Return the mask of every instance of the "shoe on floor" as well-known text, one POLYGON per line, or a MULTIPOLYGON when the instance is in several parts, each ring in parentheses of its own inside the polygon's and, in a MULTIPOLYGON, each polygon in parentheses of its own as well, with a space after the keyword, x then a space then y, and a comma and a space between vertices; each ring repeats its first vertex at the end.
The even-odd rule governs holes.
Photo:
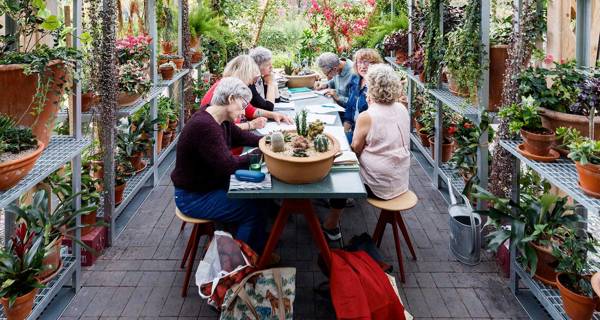
POLYGON ((324 233, 330 241, 336 241, 340 239, 342 237, 340 228, 338 227, 331 229, 327 229, 323 226, 321 226, 324 233))
POLYGON ((346 199, 346 202, 345 207, 347 208, 356 206, 355 205, 355 200, 351 198, 347 198, 349 199, 346 199))

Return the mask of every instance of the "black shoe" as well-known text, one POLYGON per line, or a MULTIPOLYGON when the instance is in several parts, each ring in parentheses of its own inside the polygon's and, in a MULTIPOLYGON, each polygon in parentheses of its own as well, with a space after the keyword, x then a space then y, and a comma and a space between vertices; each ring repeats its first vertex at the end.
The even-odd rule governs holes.
POLYGON ((340 240, 342 236, 340 228, 338 227, 331 229, 327 229, 323 226, 321 226, 324 233, 330 241, 335 241, 340 240))
POLYGON ((345 207, 347 208, 356 206, 355 205, 355 200, 351 198, 347 198, 349 199, 346 199, 346 202, 345 207))

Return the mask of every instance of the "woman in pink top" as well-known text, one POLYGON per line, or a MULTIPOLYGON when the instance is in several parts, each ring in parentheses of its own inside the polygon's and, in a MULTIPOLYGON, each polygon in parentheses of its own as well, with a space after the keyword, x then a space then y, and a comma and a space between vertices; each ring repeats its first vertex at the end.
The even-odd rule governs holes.
MULTIPOLYGON (((394 198, 407 191, 409 184, 410 154, 410 120, 407 108, 399 102, 402 90, 400 79, 396 73, 390 66, 382 64, 370 65, 366 78, 368 90, 367 95, 368 109, 359 115, 356 124, 352 144, 352 148, 358 156, 360 164, 360 174, 369 197, 373 197, 385 200, 394 198)), ((339 201, 330 200, 331 212, 323 224, 323 229, 330 239, 341 237, 338 224, 346 199, 339 201)))

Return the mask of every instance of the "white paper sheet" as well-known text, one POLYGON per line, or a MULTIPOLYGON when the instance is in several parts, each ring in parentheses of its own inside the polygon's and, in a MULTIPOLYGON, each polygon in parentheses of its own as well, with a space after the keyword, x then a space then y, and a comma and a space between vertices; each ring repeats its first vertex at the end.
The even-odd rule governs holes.
POLYGON ((291 110, 295 110, 296 106, 294 102, 285 103, 281 102, 277 102, 279 103, 275 103, 274 110, 274 111, 291 110))
POLYGON ((328 125, 330 125, 334 124, 336 119, 336 115, 320 114, 309 113, 307 116, 307 122, 310 123, 314 122, 318 120, 319 120, 328 125))
POLYGON ((327 87, 326 89, 318 90, 313 91, 317 94, 321 95, 325 95, 328 91, 329 90, 327 87))
POLYGON ((351 150, 346 136, 344 130, 342 126, 325 126, 324 131, 324 132, 328 133, 332 135, 337 139, 340 144, 340 147, 341 151, 349 151, 351 150))
POLYGON ((346 110, 342 107, 337 105, 309 105, 304 108, 308 111, 308 112, 313 113, 323 114, 337 112, 342 112, 346 110))
POLYGON ((355 153, 351 151, 344 151, 342 155, 334 159, 334 164, 354 164, 358 163, 358 159, 355 153))
POLYGON ((313 92, 300 92, 302 93, 298 93, 290 94, 289 100, 292 101, 294 101, 312 98, 314 98, 318 96, 313 92))
POLYGON ((281 131, 294 130, 296 129, 294 124, 287 124, 281 123, 279 124, 275 122, 267 122, 264 128, 256 130, 262 135, 266 135, 276 131, 281 131))

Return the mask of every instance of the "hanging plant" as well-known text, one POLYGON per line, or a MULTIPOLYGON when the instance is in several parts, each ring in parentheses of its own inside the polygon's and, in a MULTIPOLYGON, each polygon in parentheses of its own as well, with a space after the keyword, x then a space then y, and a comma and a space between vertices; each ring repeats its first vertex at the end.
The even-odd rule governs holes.
POLYGON ((426 13, 426 28, 423 47, 424 47, 424 77, 426 82, 432 85, 436 84, 441 77, 444 43, 441 28, 440 30, 441 12, 444 5, 444 0, 432 0, 426 13))

